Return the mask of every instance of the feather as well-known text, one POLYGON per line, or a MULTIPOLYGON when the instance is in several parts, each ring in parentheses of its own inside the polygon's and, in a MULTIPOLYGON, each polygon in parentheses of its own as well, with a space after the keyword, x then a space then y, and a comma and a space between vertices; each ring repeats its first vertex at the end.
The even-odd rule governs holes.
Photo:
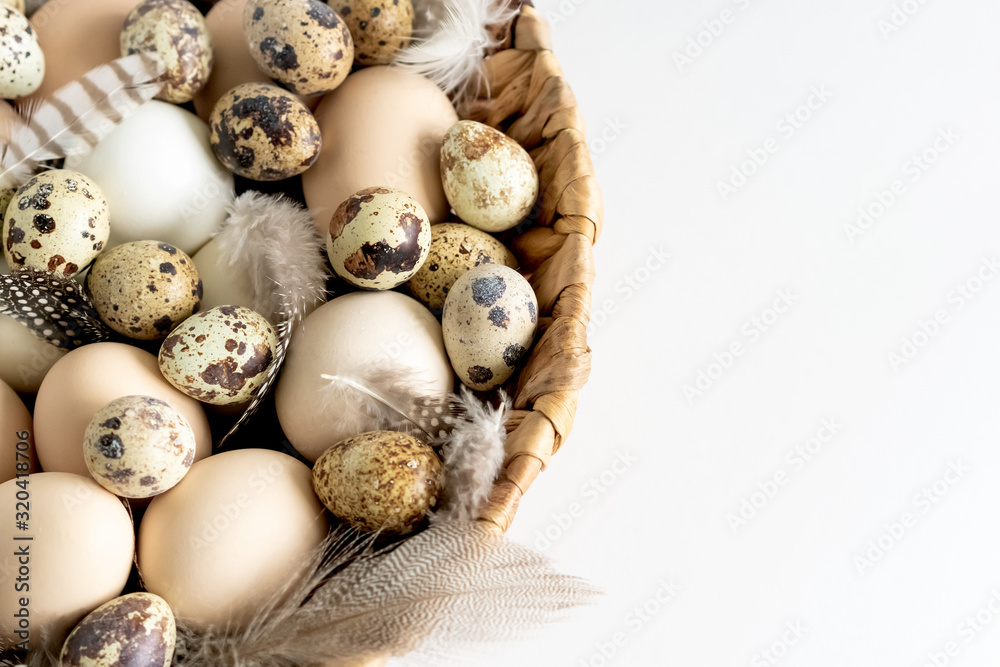
POLYGON ((152 51, 121 58, 92 70, 79 80, 67 84, 41 103, 31 103, 19 109, 25 122, 12 121, 9 131, 10 142, 0 152, 0 188, 18 187, 40 168, 44 161, 85 154, 129 114, 160 92, 164 67, 161 57, 152 51))
POLYGON ((556 573, 547 559, 523 546, 505 540, 495 528, 482 523, 451 523, 430 528, 385 550, 357 552, 368 543, 346 540, 346 548, 329 558, 330 544, 325 545, 311 561, 320 565, 290 591, 283 594, 284 602, 267 605, 248 627, 220 631, 202 630, 179 622, 175 663, 190 667, 237 667, 351 664, 360 659, 404 655, 410 664, 442 664, 442 660, 472 653, 476 644, 516 640, 565 617, 572 609, 593 602, 598 592, 581 579, 556 573))
POLYGON ((517 6, 500 0, 419 0, 415 3, 417 30, 414 41, 396 56, 395 65, 429 78, 448 94, 462 97, 480 85, 484 56, 500 45, 500 39, 491 28, 510 23, 518 12, 517 6))
POLYGON ((62 349, 71 350, 87 344, 108 340, 112 333, 103 323, 80 285, 73 279, 60 277, 41 270, 21 266, 9 275, 0 275, 0 313, 8 315, 29 329, 38 337, 62 349))

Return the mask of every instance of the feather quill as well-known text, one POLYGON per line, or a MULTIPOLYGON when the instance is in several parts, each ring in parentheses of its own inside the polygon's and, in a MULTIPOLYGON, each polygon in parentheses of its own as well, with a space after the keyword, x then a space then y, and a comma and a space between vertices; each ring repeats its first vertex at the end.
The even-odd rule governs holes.
POLYGON ((86 154, 106 135, 136 109, 160 92, 164 67, 161 57, 153 51, 121 58, 92 70, 78 80, 65 85, 43 102, 29 104, 19 109, 24 122, 12 121, 9 130, 10 141, 2 149, 0 156, 0 188, 18 187, 40 169, 44 161, 86 154))

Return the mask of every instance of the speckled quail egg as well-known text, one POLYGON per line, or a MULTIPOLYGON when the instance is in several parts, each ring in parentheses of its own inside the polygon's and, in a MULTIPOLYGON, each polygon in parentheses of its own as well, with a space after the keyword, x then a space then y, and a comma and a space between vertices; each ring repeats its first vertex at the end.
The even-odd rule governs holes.
POLYGON ((316 462, 313 469, 313 487, 318 497, 330 511, 353 527, 364 531, 403 535, 414 531, 429 513, 436 507, 443 485, 441 460, 429 446, 409 435, 390 431, 377 431, 358 435, 343 441, 328 449, 316 462))
POLYGON ((106 489, 120 496, 130 498, 148 498, 170 489, 182 479, 194 461, 196 446, 194 431, 183 415, 164 401, 150 396, 130 395, 113 400, 98 411, 90 421, 85 431, 83 448, 85 463, 93 478, 106 489))
POLYGON ((17 190, 7 208, 3 223, 4 255, 11 267, 27 266, 67 276, 75 276, 94 260, 103 250, 110 234, 110 215, 108 205, 101 190, 81 173, 68 170, 49 170, 32 177, 17 190))
POLYGON ((87 277, 87 288, 94 306, 102 320, 115 331, 128 337, 141 340, 156 340, 166 337, 175 326, 189 317, 199 308, 203 290, 197 269, 188 255, 170 244, 148 240, 123 244, 105 251, 94 263, 87 277))
POLYGON ((276 351, 277 337, 275 330, 263 316, 252 310, 239 306, 219 306, 193 316, 181 324, 162 344, 159 355, 159 367, 164 377, 180 391, 200 401, 215 405, 238 405, 250 401, 259 387, 263 384, 276 351))
POLYGON ((330 0, 329 4, 344 20, 351 32, 355 49, 355 63, 362 66, 391 64, 399 52, 410 44, 413 31, 414 9, 412 0, 330 0))
POLYGON ((482 391, 491 390, 507 380, 531 348, 537 324, 537 300, 529 282, 515 270, 503 265, 484 264, 467 272, 456 281, 445 302, 442 323, 445 346, 454 369, 462 382, 471 389, 482 391))
POLYGON ((23 97, 30 94, 39 88, 45 75, 45 57, 38 43, 36 35, 25 16, 15 8, 0 4, 0 98, 11 99, 23 97))
POLYGON ((336 274, 354 286, 370 290, 392 289, 406 282, 416 274, 426 259, 431 244, 431 226, 425 211, 415 199, 401 190, 383 187, 374 187, 359 191, 343 202, 333 214, 327 236, 327 250, 331 265, 336 274))
POLYGON ((24 0, 0 0, 0 5, 6 5, 14 9, 23 14, 26 14, 26 9, 24 0))
POLYGON ((501 242, 483 231, 465 224, 449 222, 431 226, 431 245, 427 258, 419 270, 407 284, 412 295, 430 308, 436 310, 443 308, 446 297, 457 279, 467 271, 483 264, 502 264, 516 269, 518 265, 516 258, 501 242))
POLYGON ((201 12, 187 0, 143 0, 132 9, 125 20, 120 38, 122 56, 148 51, 155 51, 162 57, 166 70, 163 88, 156 98, 173 103, 188 103, 207 81, 213 67, 213 54, 209 32, 201 12))
POLYGON ((272 84, 244 83, 235 87, 218 100, 210 117, 211 145, 216 157, 229 169, 239 175, 253 180, 272 181, 290 178, 304 172, 318 159, 322 144, 320 129, 311 112, 297 97, 272 84))
POLYGON ((126 594, 108 601, 83 618, 67 637, 60 654, 59 663, 61 667, 169 667, 172 661, 176 640, 176 621, 170 606, 162 597, 146 592, 126 594))
POLYGON ((354 58, 354 45, 349 29, 332 8, 319 0, 248 0, 244 13, 244 28, 251 54, 261 70, 296 94, 309 96, 328 93, 338 87, 347 77, 351 70, 354 58))
POLYGON ((528 216, 537 201, 539 190, 539 176, 530 156, 517 142, 492 127, 473 121, 459 121, 446 133, 441 152, 441 174, 446 197, 457 215, 465 222, 487 232, 500 232, 514 227, 528 216))

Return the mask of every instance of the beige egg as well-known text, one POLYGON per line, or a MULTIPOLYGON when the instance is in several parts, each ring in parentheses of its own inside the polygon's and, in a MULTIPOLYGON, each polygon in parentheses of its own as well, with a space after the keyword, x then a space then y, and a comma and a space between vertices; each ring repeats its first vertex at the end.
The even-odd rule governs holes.
POLYGON ((501 132, 484 124, 473 121, 459 121, 447 132, 441 151, 441 177, 448 200, 455 212, 464 222, 488 232, 500 232, 514 227, 528 216, 536 203, 539 192, 539 176, 530 155, 515 141, 501 132))
POLYGON ((113 400, 96 413, 85 430, 83 446, 85 463, 92 476, 106 489, 120 496, 130 498, 148 498, 168 490, 181 480, 193 463, 196 449, 195 435, 184 416, 163 400, 147 396, 132 395, 113 400))
POLYGON ((110 235, 110 215, 108 205, 101 190, 81 173, 68 170, 51 170, 42 172, 30 179, 17 190, 7 209, 3 222, 4 254, 10 266, 26 266, 70 277, 75 276, 102 252, 110 235))
POLYGON ((124 22, 120 38, 122 56, 153 50, 160 55, 166 68, 165 84, 157 99, 179 104, 191 101, 196 93, 205 85, 213 65, 213 52, 209 33, 203 17, 196 7, 186 0, 144 0, 130 11, 124 22))
POLYGON ((236 405, 249 402, 264 382, 276 351, 277 337, 275 330, 263 316, 245 307, 228 305, 201 312, 184 321, 162 344, 159 354, 159 367, 164 377, 180 391, 203 402, 215 405, 236 405))
POLYGON ((43 470, 69 472, 90 477, 84 457, 82 445, 87 427, 95 414, 108 403, 123 396, 136 395, 150 396, 165 401, 183 415, 195 433, 196 447, 195 461, 212 454, 212 438, 207 419, 202 405, 173 388, 160 374, 155 356, 132 345, 111 342, 86 345, 67 354, 52 368, 39 389, 34 411, 35 441, 39 460, 43 470))
POLYGON ((537 324, 537 300, 529 282, 515 270, 503 265, 485 264, 470 270, 456 281, 445 302, 442 323, 445 345, 454 370, 465 385, 474 390, 488 391, 504 383, 527 356, 532 345, 537 324))
POLYGON ((372 187, 355 193, 340 205, 331 219, 327 240, 327 252, 332 267, 336 274, 354 286, 370 290, 392 289, 406 282, 420 269, 429 251, 431 240, 431 225, 424 210, 414 198, 402 191, 384 187, 372 187))
POLYGON ((230 266, 229 256, 223 253, 222 247, 217 238, 213 238, 192 256, 203 282, 203 295, 201 308, 205 310, 223 305, 238 305, 248 307, 253 303, 250 276, 238 266, 230 266))
POLYGON ((239 627, 287 587, 297 581, 314 550, 328 534, 328 516, 311 488, 311 471, 306 465, 283 453, 262 449, 248 449, 219 453, 195 464, 179 485, 153 499, 139 527, 138 563, 148 590, 165 598, 178 618, 197 625, 221 627, 230 622, 239 627))
POLYGON ((409 45, 413 34, 414 8, 411 0, 332 0, 328 3, 341 17, 350 29, 355 49, 355 63, 362 66, 375 65, 389 65, 400 51, 409 45))
POLYGON ((319 0, 249 0, 244 10, 243 23, 251 55, 263 72, 280 82, 294 93, 305 95, 321 95, 336 89, 350 74, 354 58, 354 46, 349 29, 332 8, 319 0))
POLYGON ((361 434, 334 445, 317 460, 313 469, 313 486, 319 498, 330 511, 353 527, 368 532, 382 531, 387 534, 407 534, 415 530, 436 506, 442 489, 442 462, 432 448, 410 435, 388 431, 378 431, 361 434))
POLYGON ((122 335, 139 340, 154 340, 164 338, 181 322, 198 310, 202 294, 202 286, 195 264, 186 254, 170 244, 154 241, 138 241, 117 246, 104 253, 95 262, 87 278, 87 288, 95 308, 104 323, 122 335))
POLYGON ((0 483, 13 479, 19 474, 23 475, 38 472, 38 463, 34 445, 32 418, 27 408, 11 387, 0 380, 0 483))
POLYGON ((46 64, 44 53, 38 42, 37 38, 26 17, 18 10, 10 6, 0 5, 0 97, 8 99, 20 98, 29 95, 40 87, 45 76, 46 64))
POLYGON ((60 655, 60 667, 167 667, 171 664, 176 642, 176 623, 172 611, 164 599, 150 593, 140 592, 122 596, 105 603, 89 614, 73 629, 63 645, 60 655))
POLYGON ((24 0, 0 0, 0 5, 6 5, 11 7, 21 13, 25 15, 25 4, 24 0))
POLYGON ((0 380, 8 384, 16 391, 23 394, 33 394, 37 392, 45 376, 55 363, 66 354, 67 350, 59 348, 37 336, 15 319, 7 315, 0 315, 0 341, 4 341, 0 348, 0 380))
POLYGON ((237 86, 224 95, 217 103, 209 120, 212 148, 219 161, 236 174, 252 180, 265 181, 283 180, 304 173, 318 158, 323 144, 318 125, 310 110, 294 95, 271 84, 246 83, 237 86))
POLYGON ((443 308, 446 297, 457 279, 470 269, 485 264, 501 264, 516 269, 518 265, 516 258, 503 243, 481 230, 462 223, 442 223, 431 227, 432 240, 428 256, 418 272, 412 277, 407 286, 412 295, 430 308, 437 310, 443 308))
POLYGON ((38 647, 46 635, 61 642, 62 636, 86 614, 120 594, 127 583, 134 556, 134 536, 132 522, 121 500, 101 487, 90 477, 58 472, 32 474, 28 481, 10 480, 0 485, 0 512, 9 519, 0 524, 0 541, 7 546, 0 555, 0 647, 28 639, 30 647, 38 647), (16 528, 15 515, 19 511, 17 494, 24 491, 25 484, 31 497, 27 531, 16 528), (15 590, 20 567, 18 547, 28 550, 29 591, 15 590), (27 612, 31 638, 20 634, 19 620, 27 612), (15 537, 32 536, 31 542, 14 541, 15 537))
POLYGON ((320 234, 325 236, 331 217, 338 206, 354 192, 378 184, 406 191, 421 204, 432 223, 443 222, 449 209, 442 187, 440 169, 440 149, 445 132, 458 120, 457 115, 448 97, 430 80, 399 68, 378 66, 364 69, 352 74, 340 88, 325 97, 314 113, 326 141, 324 150, 315 165, 302 176, 305 198, 320 234))

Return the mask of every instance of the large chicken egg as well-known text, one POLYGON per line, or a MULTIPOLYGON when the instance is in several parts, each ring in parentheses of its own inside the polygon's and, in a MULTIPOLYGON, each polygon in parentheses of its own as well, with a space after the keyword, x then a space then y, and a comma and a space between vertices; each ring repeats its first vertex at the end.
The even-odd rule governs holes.
POLYGON ((55 363, 66 354, 66 350, 57 347, 36 336, 26 327, 8 315, 0 315, 0 353, 0 380, 8 384, 16 391, 23 394, 32 394, 37 392, 45 376, 55 363))
POLYGON ((14 478, 18 472, 23 474, 37 472, 38 464, 34 446, 32 419, 28 409, 14 391, 5 383, 0 380, 0 483, 14 478))

